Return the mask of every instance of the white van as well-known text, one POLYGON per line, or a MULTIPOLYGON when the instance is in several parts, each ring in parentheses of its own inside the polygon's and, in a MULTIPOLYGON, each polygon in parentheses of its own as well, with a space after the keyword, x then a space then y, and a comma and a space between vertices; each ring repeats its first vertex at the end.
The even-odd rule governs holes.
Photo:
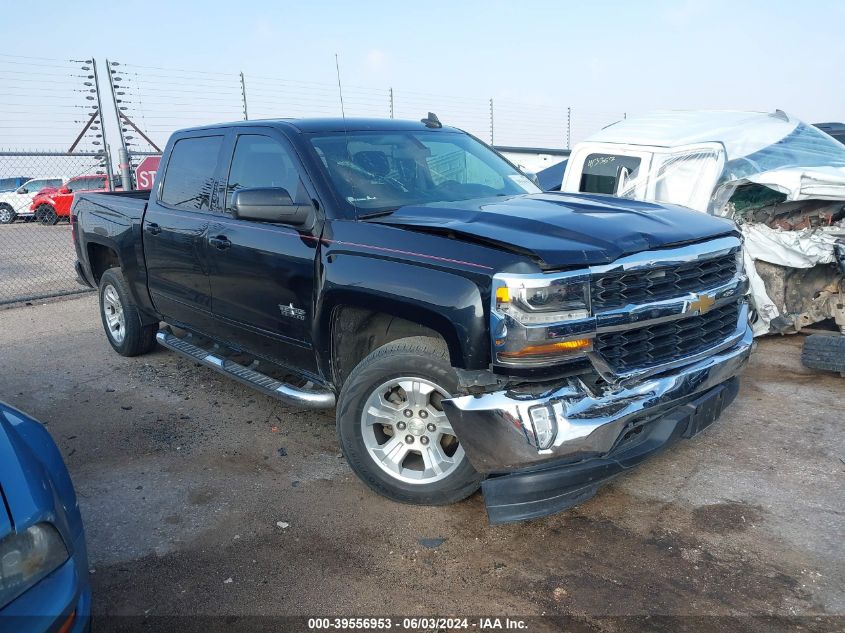
MULTIPOLYGON (((779 110, 772 113, 725 111, 664 111, 616 122, 573 147, 562 182, 562 191, 601 194, 678 205, 735 220, 743 233, 753 312, 754 334, 795 332, 831 317, 845 334, 845 147, 824 132, 779 110)), ((845 372, 845 339, 842 366, 845 372)))

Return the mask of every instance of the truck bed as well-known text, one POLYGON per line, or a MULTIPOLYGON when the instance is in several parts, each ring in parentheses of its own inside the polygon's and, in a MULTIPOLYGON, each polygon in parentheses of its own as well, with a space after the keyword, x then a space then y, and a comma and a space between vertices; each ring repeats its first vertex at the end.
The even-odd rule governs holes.
POLYGON ((78 216, 86 212, 97 214, 104 211, 126 217, 127 219, 140 221, 150 195, 150 191, 80 193, 75 196, 72 213, 78 216))

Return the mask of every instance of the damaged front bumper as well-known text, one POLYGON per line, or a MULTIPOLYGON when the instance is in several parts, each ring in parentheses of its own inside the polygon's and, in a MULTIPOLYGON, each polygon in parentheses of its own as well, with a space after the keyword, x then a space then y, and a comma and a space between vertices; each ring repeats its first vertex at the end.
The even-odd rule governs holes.
POLYGON ((541 395, 506 391, 454 398, 443 402, 444 409, 473 466, 488 477, 483 488, 491 522, 498 523, 542 516, 570 507, 594 494, 599 485, 681 437, 690 437, 714 421, 736 394, 736 377, 747 362, 754 341, 749 327, 734 346, 667 374, 648 378, 632 386, 607 387, 598 395, 576 379, 541 395), (548 448, 538 448, 533 413, 539 409, 552 412, 550 424, 554 434, 548 448))

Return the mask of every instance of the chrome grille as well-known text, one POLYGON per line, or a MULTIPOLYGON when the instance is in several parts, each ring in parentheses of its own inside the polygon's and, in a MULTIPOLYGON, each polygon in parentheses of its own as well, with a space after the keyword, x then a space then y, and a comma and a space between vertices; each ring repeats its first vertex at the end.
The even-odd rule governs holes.
POLYGON ((736 301, 703 314, 638 328, 597 334, 593 348, 616 373, 648 368, 711 349, 731 336, 737 329, 740 306, 736 301))
POLYGON ((737 264, 735 254, 730 253, 719 257, 647 269, 606 273, 594 279, 591 284, 591 295, 592 309, 594 313, 631 304, 639 304, 676 297, 692 292, 700 292, 728 282, 736 275, 737 264))

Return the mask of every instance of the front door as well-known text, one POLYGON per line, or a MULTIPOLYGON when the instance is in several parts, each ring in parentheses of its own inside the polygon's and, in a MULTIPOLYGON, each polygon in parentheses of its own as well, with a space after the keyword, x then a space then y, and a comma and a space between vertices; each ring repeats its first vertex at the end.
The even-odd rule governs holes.
POLYGON ((204 134, 180 138, 173 146, 157 196, 152 196, 144 217, 142 238, 147 269, 149 291, 154 305, 165 320, 176 325, 190 325, 192 329, 210 333, 213 323, 211 312, 211 294, 206 253, 209 225, 214 218, 211 201, 224 136, 204 134))
POLYGON ((226 182, 221 202, 224 212, 209 226, 208 245, 213 313, 219 330, 236 346, 284 365, 316 373, 316 363, 310 330, 313 314, 315 262, 318 250, 318 240, 313 233, 280 224, 237 219, 231 213, 232 193, 241 188, 278 187, 286 189, 294 201, 301 204, 310 204, 310 198, 304 186, 299 162, 293 149, 282 135, 270 130, 265 132, 245 128, 236 135, 230 167, 225 174, 226 182))

